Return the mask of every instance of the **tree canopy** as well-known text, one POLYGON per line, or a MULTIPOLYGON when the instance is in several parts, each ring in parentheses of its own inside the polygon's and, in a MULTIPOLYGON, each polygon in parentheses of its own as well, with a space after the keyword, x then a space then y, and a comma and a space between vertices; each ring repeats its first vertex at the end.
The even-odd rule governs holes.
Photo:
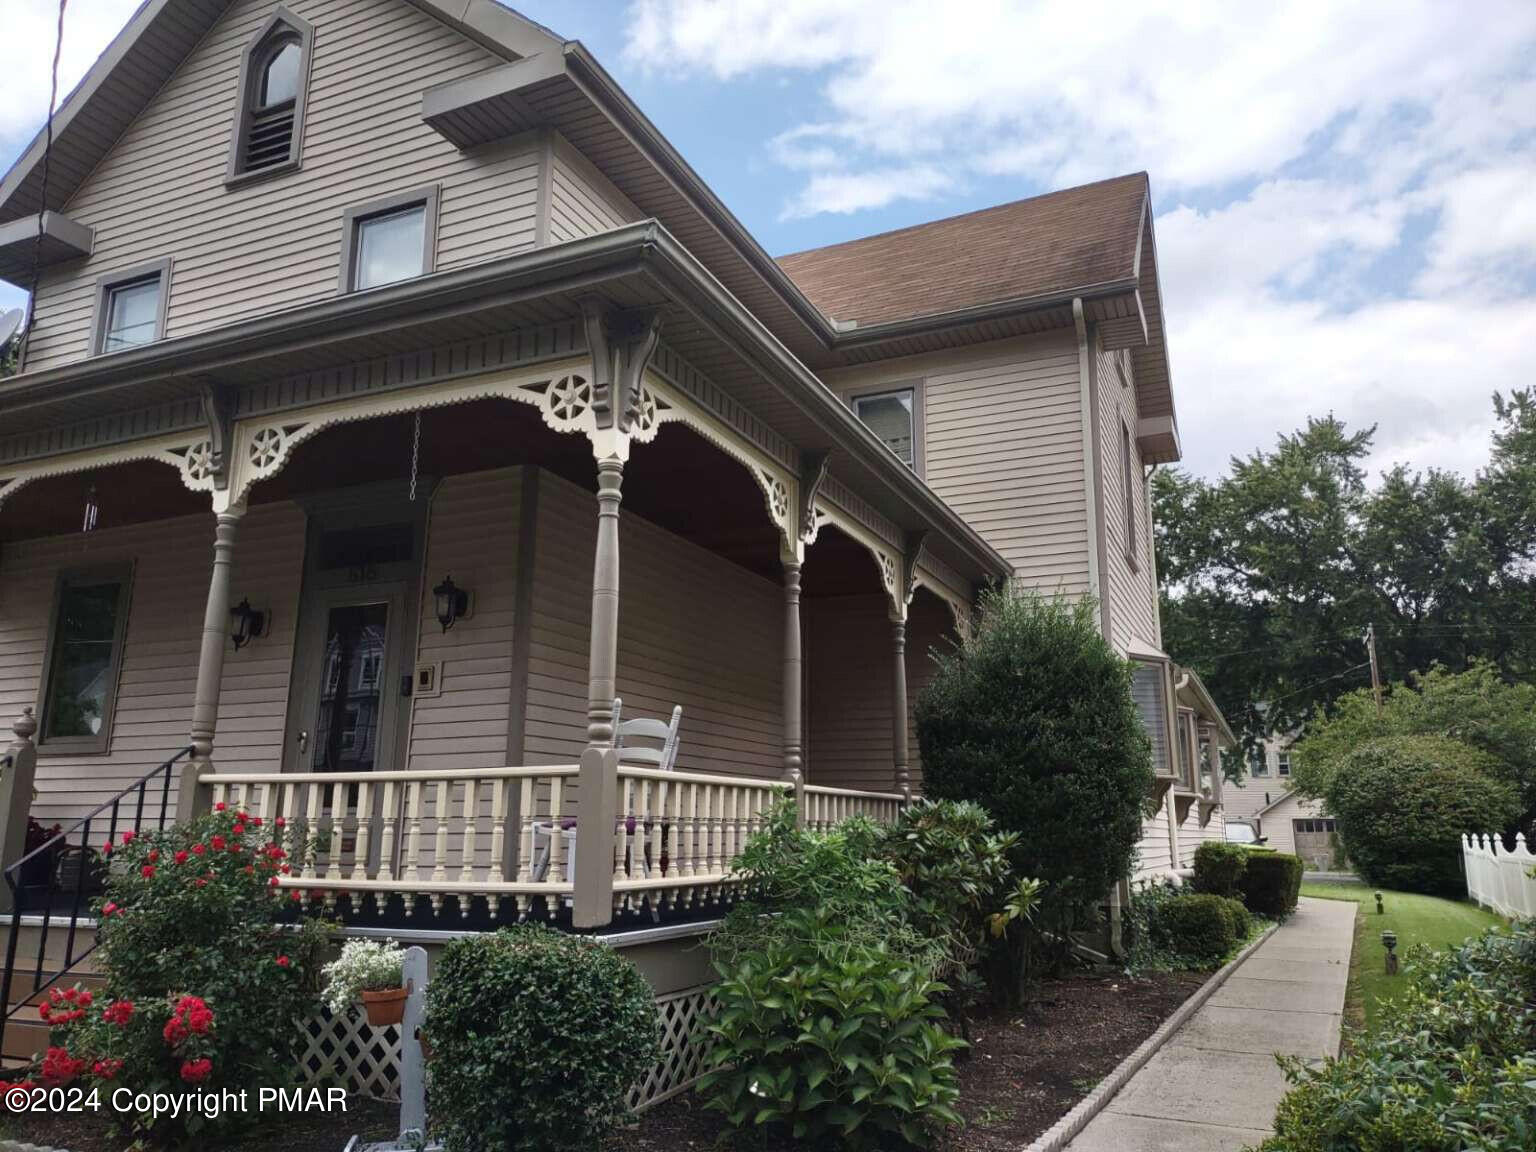
POLYGON ((1176 469, 1156 472, 1153 487, 1165 647, 1200 673, 1233 726, 1252 739, 1269 731, 1290 731, 1369 680, 1364 631, 1374 625, 1383 681, 1402 681, 1437 664, 1455 673, 1484 660, 1506 681, 1536 678, 1536 388, 1493 397, 1496 419, 1488 466, 1472 478, 1398 465, 1371 481, 1365 470, 1375 428, 1352 430, 1333 416, 1311 419, 1305 428, 1279 438, 1274 449, 1232 459, 1228 475, 1209 481, 1176 469))

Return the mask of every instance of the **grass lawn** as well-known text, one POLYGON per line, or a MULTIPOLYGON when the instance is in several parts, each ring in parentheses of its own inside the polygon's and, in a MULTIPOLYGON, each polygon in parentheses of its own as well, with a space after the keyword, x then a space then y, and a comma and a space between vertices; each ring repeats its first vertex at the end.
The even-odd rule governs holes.
POLYGON ((1404 975, 1388 977, 1385 972, 1385 952, 1380 941, 1380 932, 1392 929, 1397 935, 1399 957, 1415 944, 1427 944, 1436 948, 1454 947, 1491 926, 1505 923, 1502 918, 1475 905, 1428 896, 1383 890, 1384 914, 1375 911, 1374 889, 1360 884, 1303 883, 1302 894, 1311 897, 1352 901, 1359 904, 1345 1010, 1346 1022, 1356 1027, 1374 1028, 1379 1004, 1392 998, 1405 983, 1404 975))

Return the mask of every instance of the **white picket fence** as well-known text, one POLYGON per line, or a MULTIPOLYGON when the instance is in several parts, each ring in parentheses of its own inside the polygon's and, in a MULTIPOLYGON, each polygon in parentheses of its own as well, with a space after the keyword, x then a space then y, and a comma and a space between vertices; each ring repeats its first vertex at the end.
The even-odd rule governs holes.
POLYGON ((1523 835, 1517 835, 1514 851, 1506 850, 1498 835, 1464 837, 1462 846, 1468 895, 1477 903, 1510 918, 1536 917, 1536 877, 1531 874, 1536 865, 1536 856, 1529 851, 1523 835))

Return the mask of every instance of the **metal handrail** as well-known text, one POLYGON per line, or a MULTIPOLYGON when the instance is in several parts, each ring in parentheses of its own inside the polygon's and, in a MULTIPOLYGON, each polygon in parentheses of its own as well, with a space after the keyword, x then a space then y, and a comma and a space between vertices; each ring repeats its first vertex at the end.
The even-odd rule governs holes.
POLYGON ((167 820, 172 767, 194 750, 189 744, 156 768, 142 776, 75 822, 4 869, 4 878, 11 895, 10 927, 3 968, 0 972, 0 1052, 7 1022, 34 1001, 35 997, 61 979, 95 950, 97 939, 77 954, 75 946, 88 867, 88 855, 83 855, 76 873, 62 967, 44 981, 43 972, 49 930, 52 920, 56 877, 51 868, 41 920, 32 990, 13 1007, 11 1000, 23 912, 21 876, 25 864, 43 856, 50 858, 57 849, 68 846, 70 838, 80 833, 80 847, 88 853, 93 823, 104 813, 110 811, 107 832, 108 845, 116 839, 120 811, 124 800, 136 793, 133 828, 137 831, 143 821, 146 798, 151 782, 163 774, 157 829, 164 830, 167 820))

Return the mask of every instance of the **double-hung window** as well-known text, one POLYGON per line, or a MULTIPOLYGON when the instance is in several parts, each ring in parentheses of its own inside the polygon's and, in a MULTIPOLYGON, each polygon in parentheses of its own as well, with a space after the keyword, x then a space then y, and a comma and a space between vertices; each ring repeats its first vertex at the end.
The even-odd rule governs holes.
POLYGON ((104 276, 97 282, 93 350, 96 354, 117 352, 163 339, 170 268, 169 260, 104 276))
POLYGON ((100 752, 108 748, 126 625, 131 572, 127 565, 65 573, 58 583, 43 676, 44 692, 41 704, 40 749, 47 751, 100 752))

